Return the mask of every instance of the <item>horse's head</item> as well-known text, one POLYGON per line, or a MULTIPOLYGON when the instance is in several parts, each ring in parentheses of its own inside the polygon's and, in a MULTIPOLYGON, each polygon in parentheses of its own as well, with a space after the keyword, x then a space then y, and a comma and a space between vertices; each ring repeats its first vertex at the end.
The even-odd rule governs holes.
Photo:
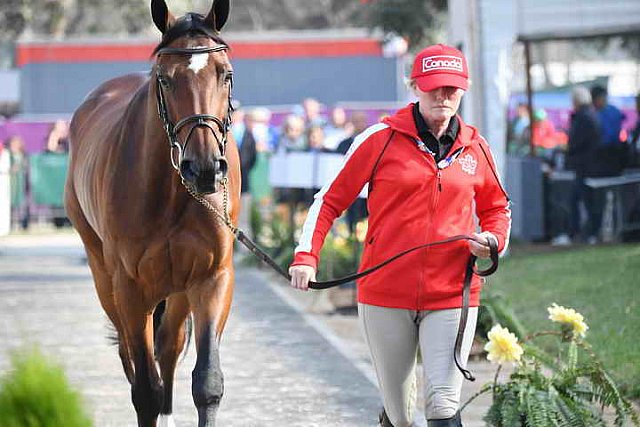
POLYGON ((226 22, 229 11, 229 0, 215 0, 207 16, 191 13, 176 19, 169 11, 164 0, 152 0, 151 7, 154 23, 163 34, 162 40, 155 50, 157 58, 153 73, 158 111, 171 145, 171 162, 179 172, 185 184, 202 195, 215 192, 219 184, 226 176, 228 167, 225 152, 231 112, 232 68, 227 54, 228 46, 219 36, 219 32, 226 22))

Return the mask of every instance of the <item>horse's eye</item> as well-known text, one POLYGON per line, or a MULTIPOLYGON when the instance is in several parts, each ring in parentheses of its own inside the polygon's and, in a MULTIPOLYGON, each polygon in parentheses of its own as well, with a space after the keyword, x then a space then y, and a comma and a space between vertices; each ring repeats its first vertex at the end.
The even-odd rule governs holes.
POLYGON ((158 78, 160 83, 163 88, 168 89, 170 86, 170 84, 168 80, 165 76, 160 75, 158 78))

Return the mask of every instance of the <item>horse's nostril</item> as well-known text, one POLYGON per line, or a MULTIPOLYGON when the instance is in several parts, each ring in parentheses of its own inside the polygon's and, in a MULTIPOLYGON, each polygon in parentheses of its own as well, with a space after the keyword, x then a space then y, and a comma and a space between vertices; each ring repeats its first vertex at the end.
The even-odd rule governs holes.
POLYGON ((198 175, 197 165, 193 161, 187 160, 183 160, 180 165, 180 171, 183 178, 188 181, 193 182, 197 179, 198 175))

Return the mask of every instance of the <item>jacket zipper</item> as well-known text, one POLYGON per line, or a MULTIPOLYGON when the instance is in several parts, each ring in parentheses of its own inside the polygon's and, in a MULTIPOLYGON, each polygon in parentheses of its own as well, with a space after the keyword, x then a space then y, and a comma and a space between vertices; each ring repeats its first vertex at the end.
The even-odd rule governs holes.
MULTIPOLYGON (((456 150, 449 156, 445 159, 443 159, 436 163, 437 175, 437 183, 438 191, 442 193, 441 172, 442 170, 450 166, 457 158, 461 154, 465 147, 461 147, 456 150)), ((435 162, 435 157, 434 160, 435 162)))
MULTIPOLYGON (((434 156, 430 156, 436 169, 436 183, 435 183, 437 191, 433 191, 433 196, 431 202, 431 209, 429 213, 430 217, 430 221, 427 230, 425 243, 429 243, 433 233, 434 219, 439 199, 439 196, 442 191, 441 176, 441 170, 438 166, 434 156)), ((417 308, 421 307, 421 290, 423 286, 426 286, 426 280, 424 273, 424 267, 421 270, 421 282, 418 287, 417 292, 417 308)), ((430 252, 430 248, 426 248, 424 251, 424 266, 428 261, 428 253, 430 252)))

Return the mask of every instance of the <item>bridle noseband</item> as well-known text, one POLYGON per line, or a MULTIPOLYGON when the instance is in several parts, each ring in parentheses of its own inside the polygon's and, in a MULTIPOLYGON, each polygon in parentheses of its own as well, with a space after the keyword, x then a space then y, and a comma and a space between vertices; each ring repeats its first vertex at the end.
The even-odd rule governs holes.
MULTIPOLYGON (((226 153, 227 134, 231 125, 231 117, 233 110, 231 99, 231 91, 233 84, 233 80, 230 81, 231 87, 229 93, 227 114, 225 118, 221 119, 213 115, 205 114, 194 114, 181 119, 174 125, 169 116, 162 86, 162 76, 159 68, 156 71, 156 93, 158 113, 168 138, 170 144, 171 154, 171 165, 179 172, 183 156, 190 138, 195 129, 199 127, 206 127, 212 132, 217 142, 222 158, 226 153), (188 124, 194 122, 190 129, 183 144, 181 144, 178 135, 179 131, 188 124), (214 129, 210 122, 215 123, 222 135, 222 139, 218 138, 214 129), (177 150, 178 154, 176 161, 173 150, 177 150)), ((228 49, 228 45, 219 44, 215 46, 191 48, 175 48, 169 47, 160 49, 157 53, 158 57, 162 55, 189 55, 222 51, 228 49)))

